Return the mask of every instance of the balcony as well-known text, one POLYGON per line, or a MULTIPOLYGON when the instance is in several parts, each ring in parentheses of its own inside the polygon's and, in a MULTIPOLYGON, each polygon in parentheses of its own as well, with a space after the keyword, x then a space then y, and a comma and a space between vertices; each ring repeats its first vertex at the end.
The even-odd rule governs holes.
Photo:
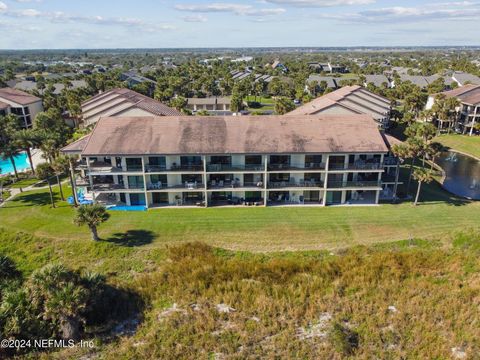
POLYGON ((382 169, 382 167, 381 163, 375 162, 376 163, 358 162, 354 162, 356 163, 346 164, 338 164, 332 163, 334 164, 329 164, 329 170, 332 171, 339 170, 337 171, 352 170, 378 170, 382 169))
POLYGON ((205 188, 203 183, 192 182, 188 182, 184 184, 169 185, 165 183, 151 183, 147 185, 147 189, 155 191, 156 190, 173 190, 177 189, 179 190, 183 189, 188 190, 198 190, 196 189, 203 190, 205 188))
POLYGON ((89 165, 90 173, 97 173, 108 174, 112 173, 133 172, 143 172, 143 170, 142 166, 134 165, 127 166, 127 168, 125 169, 121 168, 123 167, 118 167, 112 166, 112 164, 101 162, 94 162, 89 165))
POLYGON ((271 189, 295 188, 323 188, 324 186, 324 182, 322 181, 316 181, 313 180, 309 181, 298 181, 300 182, 291 181, 269 182, 268 184, 268 188, 271 189))
POLYGON ((384 160, 384 165, 390 166, 389 165, 395 166, 398 165, 399 161, 399 159, 394 157, 386 157, 384 160))
POLYGON ((381 186, 381 182, 379 181, 341 181, 337 182, 331 181, 333 182, 328 182, 328 189, 337 188, 376 188, 381 186))
POLYGON ((236 181, 214 181, 214 180, 209 183, 207 188, 210 190, 215 189, 232 189, 255 188, 260 190, 264 188, 264 184, 262 181, 254 182, 244 182, 242 185, 240 182, 236 181))
POLYGON ((203 171, 203 165, 178 165, 174 164, 176 165, 171 165, 170 167, 160 166, 150 165, 146 165, 146 172, 149 173, 170 172, 199 172, 203 171))
POLYGON ((141 185, 129 185, 128 187, 124 184, 116 184, 104 183, 100 183, 98 184, 94 184, 93 186, 93 190, 96 191, 107 191, 128 190, 134 190, 143 191, 145 186, 141 185))
POLYGON ((295 164, 280 164, 270 163, 272 164, 268 164, 268 170, 271 171, 295 170, 323 170, 327 167, 325 163, 317 163, 295 164))
POLYGON ((207 164, 207 172, 230 172, 241 171, 239 172, 249 171, 256 172, 265 170, 265 165, 263 164, 250 164, 242 165, 220 164, 213 164, 209 163, 211 164, 207 164))

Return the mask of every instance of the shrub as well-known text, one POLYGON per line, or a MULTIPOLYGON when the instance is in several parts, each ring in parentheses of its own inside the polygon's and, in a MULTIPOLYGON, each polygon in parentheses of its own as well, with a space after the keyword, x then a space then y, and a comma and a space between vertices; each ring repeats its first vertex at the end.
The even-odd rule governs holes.
POLYGON ((352 355, 358 347, 359 341, 358 334, 354 331, 344 326, 337 322, 335 322, 329 332, 329 339, 336 351, 343 355, 348 356, 352 355))

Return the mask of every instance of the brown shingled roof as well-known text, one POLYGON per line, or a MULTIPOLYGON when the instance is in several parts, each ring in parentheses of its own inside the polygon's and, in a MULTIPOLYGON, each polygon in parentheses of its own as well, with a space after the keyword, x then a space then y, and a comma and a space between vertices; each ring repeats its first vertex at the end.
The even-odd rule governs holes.
POLYGON ((317 98, 306 104, 297 108, 287 115, 303 115, 314 114, 336 105, 341 106, 355 113, 374 113, 381 115, 389 110, 390 106, 390 102, 388 99, 373 93, 362 87, 357 85, 346 86, 317 98), (359 104, 356 95, 360 93, 367 94, 373 100, 368 100, 365 98, 360 99, 366 103, 364 104, 359 104), (375 108, 384 108, 384 112, 374 109, 375 108))
POLYGON ((276 153, 314 153, 387 152, 388 150, 384 140, 371 116, 365 115, 311 115, 309 116, 243 116, 239 117, 225 116, 199 117, 108 117, 99 120, 83 152, 84 156, 98 156, 160 154, 166 155, 193 154, 238 154, 253 153, 257 154, 276 153))
POLYGON ((0 100, 1 98, 23 105, 28 105, 36 102, 41 101, 41 99, 35 96, 34 96, 22 91, 10 88, 1 88, 0 91, 0 100))
POLYGON ((61 150, 61 152, 66 153, 81 153, 87 144, 90 137, 90 133, 64 147, 61 150))
POLYGON ((452 97, 456 97, 463 103, 471 105, 476 105, 480 103, 480 85, 468 84, 470 85, 465 85, 455 89, 437 94, 433 95, 436 96, 442 94, 448 98, 452 97))
MULTIPOLYGON (((122 98, 126 101, 131 104, 131 107, 136 107, 144 110, 151 113, 152 115, 163 116, 180 116, 183 114, 175 109, 169 107, 162 103, 151 98, 126 88, 117 88, 97 95, 84 102, 82 105, 83 106, 89 105, 99 99, 105 98, 110 95, 117 95, 122 98)), ((123 111, 127 109, 123 108, 120 110, 123 111)))

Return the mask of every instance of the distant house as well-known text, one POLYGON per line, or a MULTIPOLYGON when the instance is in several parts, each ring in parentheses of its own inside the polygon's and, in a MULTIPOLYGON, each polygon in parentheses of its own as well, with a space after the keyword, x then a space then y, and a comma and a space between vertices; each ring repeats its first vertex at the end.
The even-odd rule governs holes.
POLYGON ((284 73, 288 72, 288 68, 282 63, 278 60, 277 60, 271 65, 272 69, 281 69, 284 73))
MULTIPOLYGON (((430 96, 427 102, 426 109, 431 109, 435 103, 435 99, 441 94, 448 98, 455 97, 462 103, 458 110, 457 125, 463 133, 469 132, 471 136, 473 133, 475 124, 480 123, 480 85, 476 85, 470 84, 448 91, 443 92, 439 94, 435 94, 430 96)), ((445 120, 438 119, 443 122, 445 120)))
POLYGON ((327 65, 330 72, 331 73, 348 73, 349 70, 348 69, 346 66, 337 64, 328 63, 327 65))
POLYGON ((120 75, 120 80, 125 82, 127 83, 129 87, 131 87, 144 83, 149 83, 151 89, 153 90, 157 84, 156 81, 150 79, 146 77, 140 75, 135 72, 131 71, 127 72, 125 72, 121 74, 120 75))
POLYGON ((14 114, 18 117, 23 128, 28 128, 32 127, 34 119, 38 113, 43 111, 43 107, 42 100, 37 97, 16 89, 10 88, 0 88, 0 115, 14 114))
POLYGON ((366 80, 364 85, 366 86, 370 83, 372 83, 376 86, 379 87, 383 87, 385 83, 387 88, 391 87, 391 83, 389 79, 385 75, 381 74, 375 74, 373 75, 365 75, 366 80))
POLYGON ((326 87, 330 89, 336 89, 340 86, 337 82, 338 79, 336 79, 330 76, 322 76, 314 74, 312 76, 311 74, 307 80, 306 89, 306 91, 309 92, 308 88, 311 83, 316 81, 320 87, 320 83, 324 82, 326 83, 326 87))
POLYGON ((236 81, 240 81, 247 78, 253 74, 255 80, 253 81, 257 82, 262 81, 268 83, 272 81, 274 77, 275 76, 269 75, 255 74, 250 70, 242 71, 234 70, 230 72, 232 79, 236 81))
MULTIPOLYGON (((443 78, 445 83, 448 85, 448 79, 440 75, 422 76, 424 75, 416 75, 400 74, 399 77, 401 81, 401 82, 405 82, 409 81, 414 84, 421 88, 425 88, 440 78, 443 78)), ((393 77, 391 80, 392 87, 395 87, 397 85, 395 80, 393 77)))
POLYGON ((250 56, 244 56, 234 59, 233 59, 230 61, 234 63, 247 62, 251 62, 254 58, 250 56))
MULTIPOLYGON (((13 87, 18 90, 25 91, 30 91, 37 90, 41 95, 45 91, 37 88, 37 82, 24 80, 25 81, 16 82, 13 87)), ((72 89, 86 88, 87 84, 85 80, 70 80, 71 88, 72 89)), ((54 90, 53 94, 59 95, 64 88, 65 90, 65 86, 62 82, 53 84, 54 90)))
POLYGON ((459 86, 463 86, 469 84, 480 85, 480 77, 479 77, 475 75, 463 72, 454 72, 452 75, 452 80, 458 84, 459 86))
POLYGON ((182 113, 155 100, 131 90, 123 88, 118 88, 97 95, 82 103, 82 117, 84 126, 89 126, 95 124, 101 117, 112 116, 118 117, 137 116, 180 116, 182 113))
POLYGON ((357 85, 353 86, 347 86, 330 93, 324 95, 292 111, 287 115, 305 115, 328 114, 338 115, 349 114, 365 114, 370 115, 382 126, 387 127, 390 119, 391 107, 391 103, 388 99, 373 93, 360 86, 357 85))
POLYGON ((226 112, 230 112, 231 99, 227 97, 210 97, 206 98, 187 98, 187 109, 188 109, 194 112, 203 110, 211 113, 226 112))

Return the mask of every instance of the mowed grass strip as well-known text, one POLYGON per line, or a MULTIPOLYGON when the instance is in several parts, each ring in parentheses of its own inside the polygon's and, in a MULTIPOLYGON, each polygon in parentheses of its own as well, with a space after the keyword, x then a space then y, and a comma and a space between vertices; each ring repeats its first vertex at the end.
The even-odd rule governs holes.
MULTIPOLYGON (((229 249, 255 251, 314 250, 342 248, 354 245, 394 241, 412 238, 446 238, 458 231, 469 229, 479 230, 480 203, 463 201, 445 196, 439 201, 428 200, 438 190, 436 184, 426 188, 425 197, 427 201, 416 208, 409 203, 362 207, 280 207, 200 208, 180 208, 151 210, 146 212, 111 212, 111 219, 98 229, 103 240, 119 243, 118 239, 131 238, 128 246, 149 249, 182 242, 199 241, 229 249), (140 231, 149 231, 148 241, 141 241, 141 234, 134 234, 140 231)), ((63 202, 58 201, 58 208, 50 208, 48 190, 40 190, 19 195, 0 210, 0 227, 14 231, 22 231, 40 237, 65 241, 91 241, 88 228, 79 228, 73 224, 74 209, 63 202)), ((55 187, 57 201, 59 196, 55 187)))
POLYGON ((443 145, 453 150, 457 150, 474 156, 480 159, 480 136, 473 136, 454 134, 450 134, 446 135, 442 135, 434 139, 439 142, 443 145))

